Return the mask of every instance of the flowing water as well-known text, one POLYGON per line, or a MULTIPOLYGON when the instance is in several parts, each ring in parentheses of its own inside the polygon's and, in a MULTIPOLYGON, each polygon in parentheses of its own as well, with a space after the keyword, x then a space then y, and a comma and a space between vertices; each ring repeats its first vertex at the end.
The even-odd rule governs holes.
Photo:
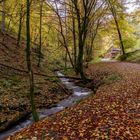
MULTIPOLYGON (((42 109, 38 112, 39 116, 40 120, 41 119, 54 114, 58 112, 63 110, 64 108, 69 107, 73 105, 78 101, 81 99, 82 99, 88 96, 92 91, 86 88, 81 87, 77 86, 67 78, 64 78, 64 76, 61 72, 57 71, 56 73, 58 77, 62 77, 60 78, 59 78, 63 84, 64 84, 66 88, 72 91, 72 96, 71 94, 68 98, 61 101, 56 104, 55 105, 54 107, 47 109, 44 108, 42 109)), ((10 135, 12 135, 26 127, 31 125, 32 123, 33 125, 33 119, 31 116, 30 118, 24 121, 19 123, 19 124, 14 126, 10 129, 4 132, 0 133, 0 140, 3 140, 10 135)))

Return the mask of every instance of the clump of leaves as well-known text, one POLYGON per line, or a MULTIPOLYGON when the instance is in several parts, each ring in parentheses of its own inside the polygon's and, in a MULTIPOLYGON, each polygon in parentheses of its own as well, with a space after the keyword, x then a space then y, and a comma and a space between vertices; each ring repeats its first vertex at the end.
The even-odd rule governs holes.
POLYGON ((76 104, 78 104, 84 100, 82 99, 80 99, 76 101, 76 104))
POLYGON ((1 79, 0 82, 0 86, 4 88, 6 88, 18 85, 19 81, 20 82, 19 78, 15 76, 11 76, 10 79, 1 79))
POLYGON ((62 117, 67 117, 68 115, 69 114, 65 111, 65 113, 64 111, 62 115, 64 116, 62 117))

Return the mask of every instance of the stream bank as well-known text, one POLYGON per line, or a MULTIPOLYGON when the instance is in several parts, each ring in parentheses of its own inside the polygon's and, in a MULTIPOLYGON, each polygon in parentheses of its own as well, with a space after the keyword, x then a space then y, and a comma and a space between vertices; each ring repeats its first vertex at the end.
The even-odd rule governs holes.
MULTIPOLYGON (((86 98, 91 92, 92 94, 92 91, 86 88, 81 87, 74 84, 75 83, 71 81, 71 80, 67 78, 63 78, 64 75, 61 72, 57 71, 56 73, 58 77, 62 77, 58 79, 62 80, 61 81, 63 85, 65 85, 66 88, 72 92, 72 96, 71 94, 68 98, 61 101, 57 103, 52 107, 47 109, 45 108, 44 108, 39 111, 38 110, 39 118, 42 119, 46 117, 54 114, 58 112, 63 110, 64 109, 73 105, 79 101, 80 100, 86 98)), ((33 124, 33 122, 34 122, 32 117, 31 117, 27 119, 8 130, 4 132, 0 133, 0 140, 3 140, 10 135, 14 135, 17 132, 33 124)))

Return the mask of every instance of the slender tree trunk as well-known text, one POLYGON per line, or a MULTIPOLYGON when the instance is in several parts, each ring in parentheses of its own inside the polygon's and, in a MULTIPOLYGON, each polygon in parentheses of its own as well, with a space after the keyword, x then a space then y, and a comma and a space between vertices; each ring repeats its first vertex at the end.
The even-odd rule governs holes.
POLYGON ((67 69, 67 52, 65 52, 65 69, 67 69))
POLYGON ((22 24, 22 6, 21 9, 19 16, 19 25, 18 34, 17 43, 17 47, 20 47, 21 37, 22 24))
POLYGON ((80 16, 81 12, 79 7, 78 9, 78 1, 76 0, 71 2, 74 4, 76 16, 77 16, 78 32, 78 52, 77 61, 76 70, 77 74, 81 74, 80 75, 82 79, 82 80, 86 82, 87 80, 86 76, 85 76, 83 64, 84 60, 83 62, 84 51, 85 41, 87 33, 87 18, 86 13, 87 15, 87 11, 86 7, 83 8, 85 8, 84 10, 85 14, 81 22, 81 18, 80 16))
POLYGON ((73 10, 73 6, 72 9, 72 19, 73 31, 72 30, 73 35, 73 39, 74 51, 74 66, 76 70, 77 58, 77 51, 76 42, 76 38, 75 25, 75 20, 73 12, 75 12, 73 10))
POLYGON ((117 30, 120 42, 122 52, 123 56, 125 53, 124 44, 123 43, 122 36, 118 22, 115 16, 114 18, 116 25, 117 30))
POLYGON ((5 1, 3 1, 2 4, 2 15, 1 28, 2 33, 5 33, 5 1))
POLYGON ((68 47, 65 36, 63 31, 63 27, 62 23, 61 19, 62 20, 59 14, 58 8, 56 4, 57 11, 55 11, 58 17, 60 28, 60 33, 62 37, 63 41, 63 45, 67 53, 71 64, 74 69, 74 66, 72 58, 69 50, 68 47))
POLYGON ((42 12, 43 6, 43 2, 44 1, 40 0, 40 24, 39 35, 40 33, 39 40, 39 56, 38 63, 38 67, 40 67, 41 60, 41 56, 42 52, 41 54, 42 42, 42 12))
POLYGON ((35 104, 34 99, 34 79, 33 72, 31 64, 31 57, 30 59, 31 55, 30 42, 30 0, 25 1, 27 2, 27 9, 26 24, 26 30, 27 42, 26 46, 27 44, 26 49, 26 57, 28 72, 29 76, 30 88, 30 98, 32 113, 34 120, 37 121, 39 120, 38 114, 37 113, 35 104))
POLYGON ((9 20, 7 28, 7 32, 9 32, 10 27, 12 19, 13 19, 13 15, 16 9, 15 7, 17 7, 18 3, 16 3, 11 13, 11 16, 9 20))
POLYGON ((119 38, 122 52, 123 56, 125 54, 125 50, 122 38, 122 36, 119 25, 117 18, 116 11, 115 7, 113 5, 110 0, 107 0, 110 7, 110 9, 112 13, 116 26, 119 38))
POLYGON ((93 49, 94 41, 98 33, 98 29, 100 25, 100 17, 97 22, 97 26, 96 26, 95 30, 91 30, 90 33, 91 35, 92 33, 91 38, 91 40, 89 44, 90 44, 88 51, 87 57, 88 55, 88 59, 90 62, 93 58, 93 49))

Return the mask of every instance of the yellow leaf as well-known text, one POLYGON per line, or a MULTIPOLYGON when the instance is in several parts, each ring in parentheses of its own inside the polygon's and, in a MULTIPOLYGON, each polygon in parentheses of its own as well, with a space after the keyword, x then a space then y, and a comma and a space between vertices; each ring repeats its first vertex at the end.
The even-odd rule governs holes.
POLYGON ((68 140, 68 137, 64 136, 63 135, 63 140, 68 140))

